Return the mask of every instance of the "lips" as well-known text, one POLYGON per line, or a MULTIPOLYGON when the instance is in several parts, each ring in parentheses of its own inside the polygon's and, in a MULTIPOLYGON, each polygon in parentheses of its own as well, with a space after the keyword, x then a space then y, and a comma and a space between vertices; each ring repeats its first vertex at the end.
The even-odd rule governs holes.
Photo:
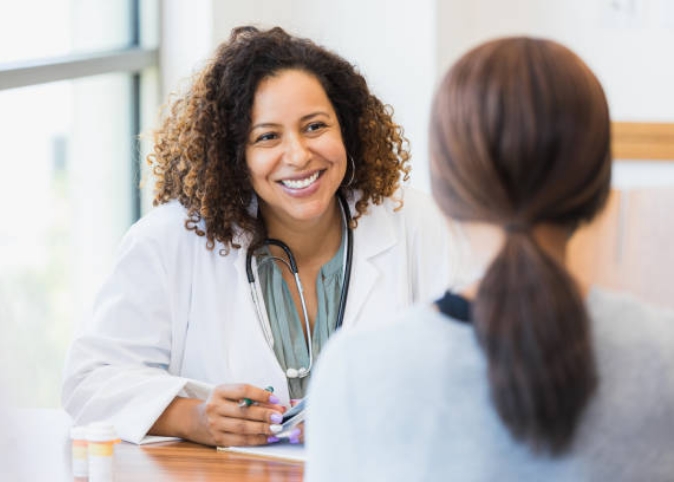
POLYGON ((297 190, 306 188, 312 185, 318 178, 321 172, 322 171, 317 171, 312 174, 304 178, 298 179, 287 179, 279 181, 284 187, 291 189, 295 189, 297 190))

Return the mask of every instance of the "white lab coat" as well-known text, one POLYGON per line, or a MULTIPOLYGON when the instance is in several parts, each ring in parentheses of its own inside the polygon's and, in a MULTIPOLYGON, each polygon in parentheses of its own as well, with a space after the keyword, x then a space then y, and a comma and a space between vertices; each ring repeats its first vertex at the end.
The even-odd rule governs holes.
MULTIPOLYGON (((112 420, 122 440, 139 443, 169 403, 178 395, 206 398, 214 385, 226 383, 247 383, 262 387, 272 385, 283 404, 288 404, 289 397, 285 375, 265 338, 252 301, 245 271, 245 249, 233 249, 226 257, 205 248, 205 238, 185 229, 186 210, 178 203, 172 202, 155 208, 132 227, 122 241, 115 267, 95 300, 93 314, 74 340, 69 352, 64 374, 63 405, 79 425, 102 419, 112 420)), ((408 188, 404 194, 404 208, 395 212, 396 203, 388 199, 383 206, 371 206, 354 231, 353 263, 343 330, 385 322, 413 302, 430 300, 459 278, 459 245, 464 242, 459 231, 451 230, 430 197, 408 188)))

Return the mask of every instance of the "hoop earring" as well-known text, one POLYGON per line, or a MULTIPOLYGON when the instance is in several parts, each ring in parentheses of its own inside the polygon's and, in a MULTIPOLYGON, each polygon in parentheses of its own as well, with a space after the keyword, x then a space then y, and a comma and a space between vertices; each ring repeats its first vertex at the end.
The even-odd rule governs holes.
POLYGON ((355 179, 355 173, 356 171, 355 162, 352 156, 349 154, 347 157, 351 167, 351 172, 349 180, 344 185, 344 187, 350 187, 353 183, 355 179))

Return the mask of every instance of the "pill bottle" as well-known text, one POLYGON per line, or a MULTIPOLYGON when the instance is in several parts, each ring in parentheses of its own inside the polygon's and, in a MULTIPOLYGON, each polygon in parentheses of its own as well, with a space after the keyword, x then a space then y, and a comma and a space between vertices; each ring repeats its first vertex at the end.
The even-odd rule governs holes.
POLYGON ((89 482, 110 482, 114 481, 114 454, 115 444, 119 442, 113 425, 106 422, 96 422, 87 426, 88 454, 88 462, 89 482))
POLYGON ((72 462, 72 474, 75 479, 86 479, 88 476, 88 450, 87 431, 86 427, 80 426, 73 426, 70 431, 72 462))

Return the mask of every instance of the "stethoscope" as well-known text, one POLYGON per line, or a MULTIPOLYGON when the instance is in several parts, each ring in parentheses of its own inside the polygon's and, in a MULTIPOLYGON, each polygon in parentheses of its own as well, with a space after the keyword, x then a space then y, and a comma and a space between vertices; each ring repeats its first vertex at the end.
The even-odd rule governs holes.
MULTIPOLYGON (((313 364, 312 334, 302 285, 299 275, 296 260, 290 248, 283 242, 277 239, 267 238, 264 242, 264 246, 274 245, 280 248, 285 252, 287 259, 270 255, 260 262, 260 264, 272 260, 280 261, 288 267, 293 275, 300 299, 306 332, 305 341, 308 349, 309 361, 308 367, 292 368, 287 368, 286 377, 290 379, 299 378, 304 378, 310 374, 313 364)), ((351 219, 351 214, 347 203, 342 196, 337 195, 342 209, 343 221, 346 228, 346 246, 341 289, 336 321, 335 330, 339 329, 343 322, 351 272, 353 247, 353 237, 350 225, 351 219)), ((253 253, 248 249, 246 256, 246 272, 253 301, 256 311, 256 315, 269 345, 273 349, 274 341, 267 315, 263 305, 264 301, 260 302, 252 265, 253 253)))

